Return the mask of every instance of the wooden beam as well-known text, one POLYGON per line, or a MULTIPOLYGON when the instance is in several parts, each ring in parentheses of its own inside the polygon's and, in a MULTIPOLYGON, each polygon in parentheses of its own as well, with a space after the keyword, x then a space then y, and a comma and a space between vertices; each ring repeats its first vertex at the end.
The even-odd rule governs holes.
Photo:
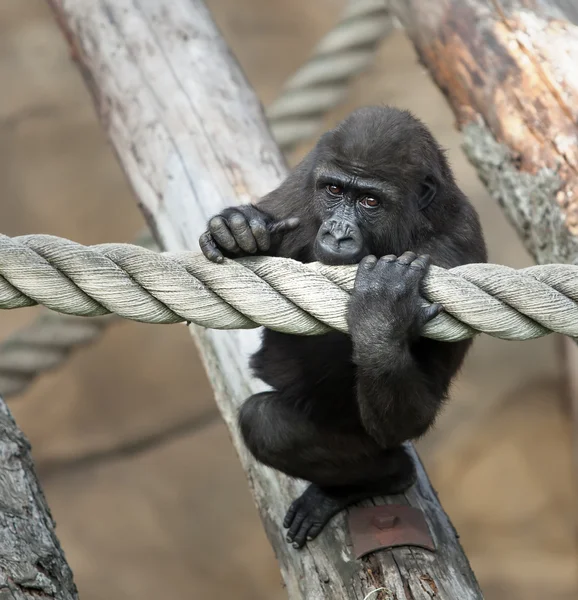
POLYGON ((0 398, 0 599, 13 600, 51 599, 60 600, 76 600, 78 596, 71 572, 54 531, 55 526, 32 464, 29 443, 14 421, 5 403, 0 398))
MULTIPOLYGON (((49 0, 95 99, 97 110, 148 221, 165 249, 174 250, 198 250, 197 240, 210 216, 232 203, 254 201, 278 185, 287 172, 285 163, 267 128, 261 106, 217 30, 202 0, 49 0)), ((330 598, 363 600, 370 593, 371 599, 466 600, 481 598, 481 593, 455 533, 418 461, 419 481, 405 496, 388 499, 419 507, 425 514, 438 549, 436 553, 414 548, 402 548, 378 553, 360 562, 353 557, 343 515, 303 552, 294 549, 286 543, 281 521, 290 501, 303 489, 303 485, 255 462, 243 446, 236 427, 236 410, 248 395, 264 388, 251 377, 246 361, 259 342, 258 334, 253 331, 212 331, 191 329, 215 390, 216 399, 246 473, 269 539, 275 550, 290 599, 312 600, 330 598)))

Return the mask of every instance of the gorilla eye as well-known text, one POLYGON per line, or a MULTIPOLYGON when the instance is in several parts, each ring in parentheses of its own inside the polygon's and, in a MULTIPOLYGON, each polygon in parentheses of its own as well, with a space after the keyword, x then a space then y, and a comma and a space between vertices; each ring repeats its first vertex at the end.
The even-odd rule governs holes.
POLYGON ((378 206, 380 201, 373 197, 369 196, 368 196, 361 199, 360 202, 361 205, 367 208, 374 208, 378 206))
POLYGON ((338 196, 342 195, 343 191, 343 189, 340 185, 330 184, 326 186, 326 189, 330 194, 334 196, 338 196))

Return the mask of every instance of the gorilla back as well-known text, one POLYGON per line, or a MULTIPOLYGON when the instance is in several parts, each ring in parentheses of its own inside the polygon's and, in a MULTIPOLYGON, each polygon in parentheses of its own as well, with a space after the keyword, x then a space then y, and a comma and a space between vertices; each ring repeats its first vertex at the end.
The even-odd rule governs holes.
POLYGON ((424 306, 419 290, 430 263, 449 268, 462 264, 486 261, 486 250, 477 214, 456 183, 444 154, 426 126, 408 112, 386 107, 371 107, 358 110, 324 136, 280 186, 254 205, 232 207, 212 218, 200 241, 203 252, 212 261, 258 253, 329 264, 359 264, 348 313, 349 336, 337 332, 315 337, 300 337, 264 330, 262 348, 252 357, 253 372, 273 389, 249 398, 240 409, 239 424, 245 443, 256 459, 287 474, 311 482, 304 494, 293 502, 284 521, 288 541, 298 548, 317 536, 332 516, 352 503, 373 495, 399 493, 414 483, 415 467, 401 444, 424 434, 434 421, 471 342, 445 343, 420 337, 423 326, 443 309, 438 305, 424 306))

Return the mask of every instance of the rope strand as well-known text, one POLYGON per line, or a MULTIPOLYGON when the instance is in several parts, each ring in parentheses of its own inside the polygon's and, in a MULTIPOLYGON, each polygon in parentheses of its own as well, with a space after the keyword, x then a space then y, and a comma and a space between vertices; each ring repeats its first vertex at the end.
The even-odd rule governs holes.
MULTIPOLYGON (((317 263, 305 264, 285 258, 253 257, 226 261, 218 266, 197 253, 158 253, 132 244, 106 244, 87 246, 49 235, 30 235, 12 238, 0 234, 0 308, 10 309, 41 304, 66 315, 97 316, 113 313, 124 318, 151 323, 191 322, 204 327, 223 329, 236 329, 263 326, 282 332, 301 335, 317 335, 333 330, 347 332, 347 306, 355 278, 356 266, 331 267, 317 263)), ((555 332, 578 338, 578 265, 541 265, 518 270, 499 265, 471 264, 447 270, 432 265, 424 281, 424 301, 441 303, 446 311, 426 325, 422 335, 438 340, 457 341, 482 332, 505 340, 526 340, 555 332)))

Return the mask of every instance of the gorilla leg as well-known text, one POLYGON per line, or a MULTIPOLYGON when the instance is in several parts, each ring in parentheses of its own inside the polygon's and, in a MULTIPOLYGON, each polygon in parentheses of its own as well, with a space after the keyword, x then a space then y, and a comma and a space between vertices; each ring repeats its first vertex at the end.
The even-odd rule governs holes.
POLYGON ((245 443, 257 460, 289 475, 312 482, 305 492, 293 502, 286 515, 284 526, 289 528, 287 539, 296 547, 302 547, 306 541, 315 538, 334 515, 353 503, 375 495, 401 493, 415 481, 415 470, 410 457, 401 446, 385 449, 379 446, 361 427, 325 428, 285 399, 281 392, 265 392, 251 397, 242 405, 239 417, 239 424, 245 443))

